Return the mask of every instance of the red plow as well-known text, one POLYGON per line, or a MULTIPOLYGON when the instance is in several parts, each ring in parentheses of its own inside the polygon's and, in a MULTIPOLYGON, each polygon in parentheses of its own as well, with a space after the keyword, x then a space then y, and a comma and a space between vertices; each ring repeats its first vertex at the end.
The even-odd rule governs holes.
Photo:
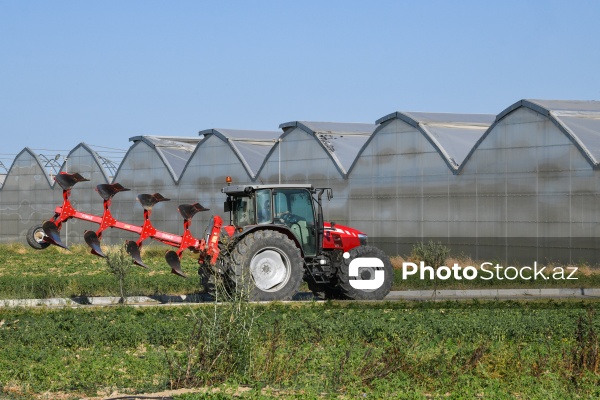
POLYGON ((117 193, 130 190, 117 183, 97 185, 96 190, 103 199, 103 215, 99 216, 78 211, 72 205, 70 200, 71 190, 76 183, 89 180, 77 173, 71 174, 63 172, 55 176, 55 180, 63 190, 63 204, 56 208, 54 216, 42 224, 43 236, 36 240, 51 244, 68 249, 60 237, 60 231, 64 223, 73 218, 95 223, 100 227, 95 231, 85 231, 84 236, 85 241, 91 249, 91 253, 101 257, 106 257, 100 246, 102 235, 106 229, 114 228, 135 233, 140 236, 136 241, 130 240, 126 241, 126 249, 135 264, 148 268, 141 259, 141 249, 144 241, 149 238, 176 248, 167 252, 165 258, 173 273, 182 277, 186 277, 182 270, 180 261, 183 253, 186 249, 200 254, 198 263, 208 262, 214 266, 219 255, 219 236, 223 222, 220 216, 215 215, 207 231, 207 237, 202 239, 194 238, 190 231, 191 221, 196 213, 209 210, 198 203, 192 204, 183 204, 178 206, 179 212, 183 218, 183 234, 179 235, 160 231, 153 226, 150 219, 153 207, 158 203, 169 200, 158 193, 150 194, 141 194, 136 197, 144 209, 144 222, 142 226, 133 225, 116 220, 110 212, 110 206, 113 198, 117 193))

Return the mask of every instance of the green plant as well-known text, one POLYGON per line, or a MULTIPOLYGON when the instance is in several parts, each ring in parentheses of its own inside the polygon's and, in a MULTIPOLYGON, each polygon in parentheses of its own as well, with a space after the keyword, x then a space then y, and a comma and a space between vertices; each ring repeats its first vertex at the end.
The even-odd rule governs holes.
POLYGON ((190 387, 201 385, 212 385, 222 383, 229 379, 235 379, 241 381, 248 380, 252 370, 253 360, 253 342, 255 321, 257 316, 255 312, 256 308, 248 302, 248 292, 231 290, 231 286, 225 277, 215 271, 210 277, 211 290, 216 302, 210 307, 206 307, 196 310, 190 309, 193 324, 190 335, 185 342, 183 351, 176 357, 167 355, 171 388, 190 387))
POLYGON ((118 282, 119 288, 120 302, 125 304, 128 290, 128 279, 131 271, 134 266, 131 258, 127 253, 125 246, 121 246, 116 249, 112 248, 106 252, 106 264, 109 272, 115 276, 118 282))
POLYGON ((581 314, 578 318, 575 333, 575 342, 571 351, 568 369, 571 374, 571 381, 577 385, 579 379, 587 371, 595 374, 598 373, 598 368, 600 360, 599 347, 599 338, 594 324, 595 310, 590 308, 585 316, 581 314))
MULTIPOLYGON (((426 244, 424 242, 420 242, 413 247, 412 256, 422 261, 427 265, 437 270, 437 268, 445 264, 447 258, 450 252, 449 248, 445 246, 440 242, 435 242, 431 241, 426 244)), ((438 281, 436 272, 434 276, 433 298, 436 299, 438 281)))
POLYGON ((224 398, 292 398, 296 399, 371 398, 598 398, 599 371, 594 369, 599 316, 587 309, 597 310, 599 300, 575 301, 547 302, 493 301, 487 302, 393 302, 361 303, 351 302, 255 304, 245 302, 246 309, 234 310, 238 303, 198 304, 188 307, 105 307, 51 309, 1 308, 0 314, 0 398, 61 398, 106 397, 115 391, 133 398, 134 393, 160 392, 175 384, 208 388, 209 392, 182 398, 211 398, 218 387, 224 398), (253 326, 227 334, 226 328, 239 326, 244 317, 233 314, 246 310, 253 326), (188 380, 175 381, 176 376, 185 377, 188 354, 192 355, 188 380), (173 363, 171 372, 165 362, 165 352, 173 363), (196 342, 188 341, 196 328, 196 342), (191 344, 196 350, 190 353, 185 349, 191 344), (202 339, 198 330, 207 335, 202 339))
POLYGON ((414 258, 424 262, 425 264, 434 268, 437 268, 445 264, 447 258, 451 250, 440 242, 436 242, 430 241, 427 244, 420 242, 413 246, 412 253, 412 258, 414 258))

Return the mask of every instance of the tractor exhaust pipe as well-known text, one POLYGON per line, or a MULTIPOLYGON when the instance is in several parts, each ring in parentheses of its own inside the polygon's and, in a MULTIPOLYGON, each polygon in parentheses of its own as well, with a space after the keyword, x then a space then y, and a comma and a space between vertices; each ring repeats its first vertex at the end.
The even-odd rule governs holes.
POLYGON ((320 253, 323 247, 324 225, 324 220, 322 204, 322 196, 326 189, 320 189, 318 196, 318 213, 317 218, 318 218, 317 222, 318 226, 317 231, 317 249, 320 253))
POLYGON ((317 246, 318 244, 317 251, 322 254, 323 244, 323 239, 325 230, 324 225, 324 220, 322 202, 322 195, 327 192, 327 199, 330 200, 333 196, 331 188, 318 188, 319 192, 317 198, 318 209, 317 212, 317 246))

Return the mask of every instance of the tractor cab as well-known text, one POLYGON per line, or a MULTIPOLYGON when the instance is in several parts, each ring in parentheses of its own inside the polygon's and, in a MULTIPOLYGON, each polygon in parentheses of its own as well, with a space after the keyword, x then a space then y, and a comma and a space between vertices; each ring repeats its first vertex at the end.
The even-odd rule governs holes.
POLYGON ((236 228, 252 229, 270 226, 271 229, 283 228, 289 230, 294 236, 296 241, 301 247, 306 257, 317 255, 318 233, 318 215, 313 204, 313 198, 314 188, 310 185, 239 185, 225 187, 222 191, 228 196, 225 205, 225 211, 230 213, 230 224, 236 228))

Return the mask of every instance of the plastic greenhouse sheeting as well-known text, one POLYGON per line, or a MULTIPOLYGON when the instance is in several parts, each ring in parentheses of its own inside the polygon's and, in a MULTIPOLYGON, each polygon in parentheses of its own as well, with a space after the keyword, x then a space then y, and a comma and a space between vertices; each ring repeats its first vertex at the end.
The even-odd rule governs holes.
POLYGON ((364 123, 346 123, 324 122, 294 121, 285 123, 279 126, 287 132, 291 128, 298 127, 311 134, 319 141, 324 149, 328 152, 330 156, 344 176, 346 176, 362 148, 367 142, 375 129, 377 125, 364 123))
POLYGON ((511 112, 520 107, 526 107, 548 117, 556 122, 579 148, 594 167, 598 167, 600 162, 600 101, 548 100, 536 100, 526 99, 517 102, 510 106, 497 116, 497 121, 501 120, 511 112))
POLYGON ((159 155, 163 160, 168 168, 170 168, 176 180, 180 175, 201 138, 177 137, 155 136, 138 136, 128 139, 133 142, 142 141, 154 148, 159 155))
POLYGON ((453 170, 457 170, 471 150, 495 120, 495 116, 490 114, 463 114, 441 113, 406 112, 396 112, 387 115, 379 119, 376 123, 381 124, 395 118, 402 120, 423 132, 434 145, 445 159, 447 163, 453 170))
POLYGON ((261 131, 245 130, 223 129, 210 129, 201 131, 200 134, 207 135, 215 135, 229 144, 232 149, 238 156, 248 171, 249 175, 255 178, 270 151, 277 142, 281 132, 275 131, 261 131))

